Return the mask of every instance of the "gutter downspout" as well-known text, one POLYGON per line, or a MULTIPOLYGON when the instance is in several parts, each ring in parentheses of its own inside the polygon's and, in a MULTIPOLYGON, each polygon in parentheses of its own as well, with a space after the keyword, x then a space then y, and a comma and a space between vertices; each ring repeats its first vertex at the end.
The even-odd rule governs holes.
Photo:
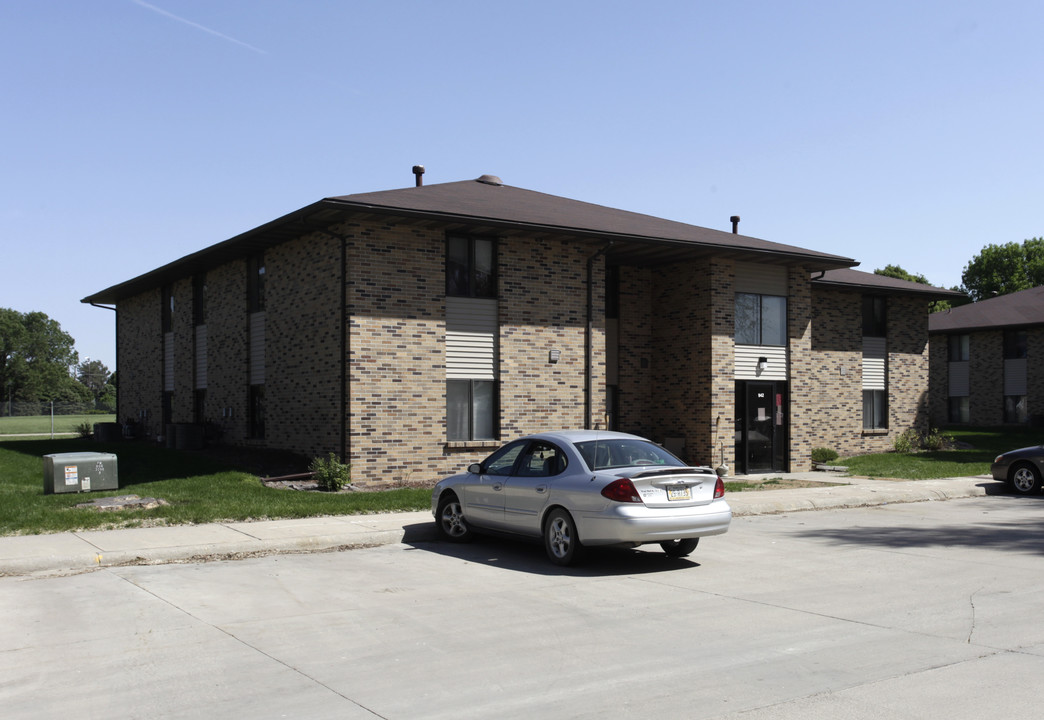
POLYGON ((594 261, 603 255, 614 245, 611 241, 587 258, 586 277, 587 292, 585 342, 585 357, 584 372, 585 376, 584 391, 584 403, 585 429, 592 429, 592 414, 593 374, 592 370, 593 352, 593 292, 592 281, 594 261))

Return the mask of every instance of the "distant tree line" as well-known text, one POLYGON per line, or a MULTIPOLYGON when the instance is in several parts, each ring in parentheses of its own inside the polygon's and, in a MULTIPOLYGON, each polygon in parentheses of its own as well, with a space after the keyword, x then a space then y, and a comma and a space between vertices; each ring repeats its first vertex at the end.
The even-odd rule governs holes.
MULTIPOLYGON (((966 299, 957 301, 939 300, 932 303, 930 311, 934 312, 971 302, 975 302, 1044 285, 1044 238, 1031 238, 1020 243, 1012 242, 1002 245, 989 244, 966 265, 962 274, 962 284, 949 289, 966 294, 966 299)), ((884 268, 875 270, 875 274, 926 284, 931 284, 923 275, 911 273, 896 265, 888 265, 884 268)))
POLYGON ((77 413, 92 409, 114 413, 116 396, 115 377, 101 361, 87 359, 81 363, 72 337, 61 329, 59 323, 41 312, 22 313, 8 308, 0 308, 0 412, 8 413, 13 406, 39 407, 40 403, 54 402, 69 407, 78 408, 77 413))

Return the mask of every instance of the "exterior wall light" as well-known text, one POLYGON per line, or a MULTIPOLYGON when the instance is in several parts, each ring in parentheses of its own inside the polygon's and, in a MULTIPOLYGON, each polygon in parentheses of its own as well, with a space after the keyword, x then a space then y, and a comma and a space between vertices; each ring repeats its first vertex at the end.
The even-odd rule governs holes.
POLYGON ((759 357, 756 366, 756 371, 757 375, 761 375, 766 370, 768 361, 766 357, 759 357))

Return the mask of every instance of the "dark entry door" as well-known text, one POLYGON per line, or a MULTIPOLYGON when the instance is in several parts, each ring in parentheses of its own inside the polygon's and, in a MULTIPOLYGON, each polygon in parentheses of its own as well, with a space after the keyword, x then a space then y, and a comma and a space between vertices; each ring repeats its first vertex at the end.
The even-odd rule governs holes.
POLYGON ((735 453, 738 473, 761 473, 785 470, 786 452, 785 398, 786 382, 773 382, 742 381, 737 383, 736 394, 736 444, 735 453))

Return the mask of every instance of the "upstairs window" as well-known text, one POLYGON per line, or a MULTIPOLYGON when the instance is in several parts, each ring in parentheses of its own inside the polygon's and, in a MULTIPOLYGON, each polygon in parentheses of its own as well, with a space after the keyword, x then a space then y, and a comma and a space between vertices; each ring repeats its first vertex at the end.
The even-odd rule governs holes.
POLYGON ((206 275, 196 275, 193 279, 193 322, 194 326, 206 325, 207 305, 207 296, 206 275))
POLYGON ((496 298, 497 292, 496 261, 496 251, 495 240, 489 239, 452 236, 447 239, 446 268, 446 295, 455 297, 496 298))
POLYGON ((969 360, 970 340, 970 335, 948 335, 948 361, 953 362, 963 362, 969 360))
POLYGON ((759 345, 782 346, 786 345, 786 298, 781 296, 763 295, 748 293, 736 293, 735 304, 735 343, 746 345, 759 345))
POLYGON ((1005 330, 1003 338, 1003 347, 1004 359, 1023 359, 1027 358, 1027 354, 1028 340, 1026 331, 1021 331, 1005 330))
POLYGON ((249 258, 247 263, 248 269, 248 312, 253 313, 265 311, 265 282, 266 270, 263 252, 249 258))
POLYGON ((863 337, 887 337, 887 298, 883 296, 871 295, 864 295, 862 299, 862 313, 863 337))
POLYGON ((173 321, 174 299, 173 291, 171 285, 165 285, 162 289, 161 324, 161 332, 166 333, 173 331, 173 321))

